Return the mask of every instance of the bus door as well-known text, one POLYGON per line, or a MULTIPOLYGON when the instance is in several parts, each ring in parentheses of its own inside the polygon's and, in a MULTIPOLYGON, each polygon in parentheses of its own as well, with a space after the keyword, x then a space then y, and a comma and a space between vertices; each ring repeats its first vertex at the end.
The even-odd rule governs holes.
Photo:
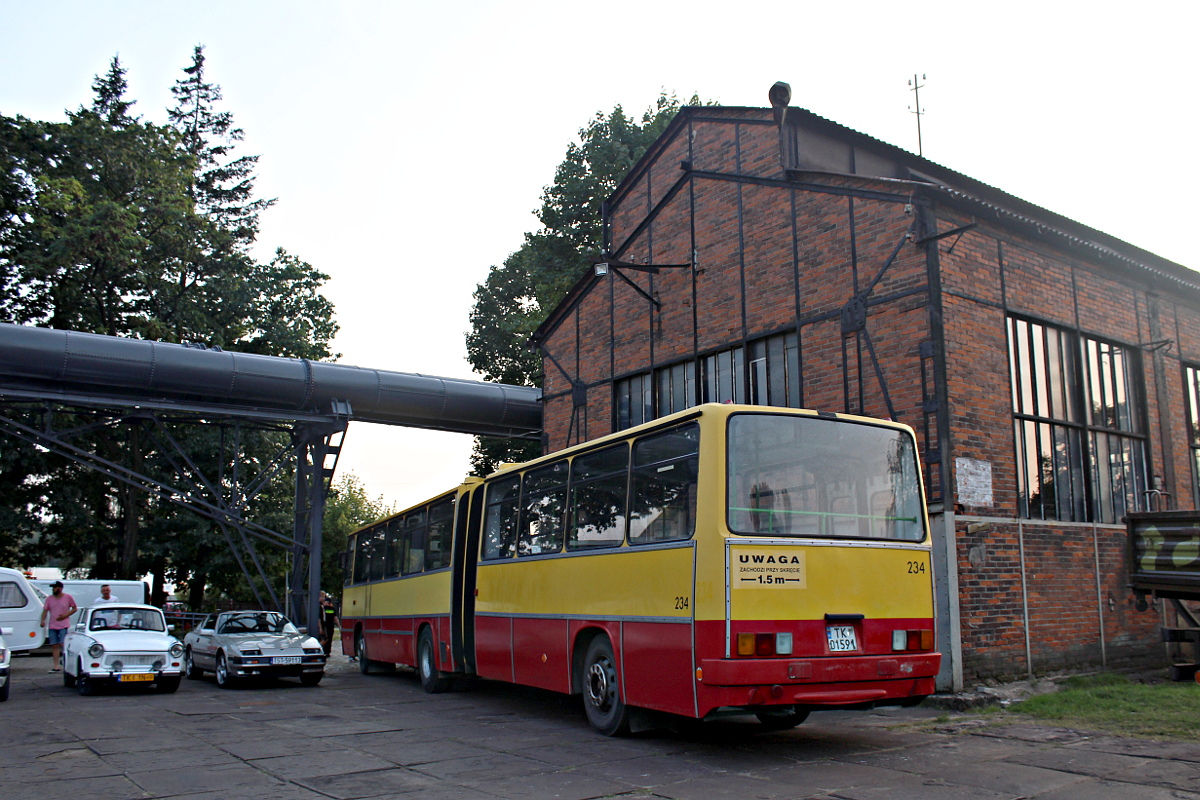
POLYGON ((452 639, 452 656, 454 663, 470 674, 476 674, 475 653, 475 623, 474 619, 477 563, 481 522, 483 492, 481 483, 462 494, 457 504, 459 512, 456 517, 454 537, 451 617, 452 639))

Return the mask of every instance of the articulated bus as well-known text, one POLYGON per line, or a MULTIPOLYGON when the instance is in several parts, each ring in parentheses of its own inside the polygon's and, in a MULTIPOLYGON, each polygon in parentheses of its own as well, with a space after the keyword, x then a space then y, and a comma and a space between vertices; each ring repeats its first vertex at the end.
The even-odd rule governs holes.
POLYGON ((783 729, 802 723, 811 710, 916 703, 933 692, 941 655, 935 651, 930 537, 913 431, 903 424, 833 413, 727 404, 706 404, 466 482, 453 490, 355 532, 350 539, 341 619, 344 652, 355 652, 363 671, 400 664, 414 667, 426 692, 445 691, 456 679, 473 676, 581 695, 589 722, 604 735, 622 734, 650 711, 703 719, 730 713, 755 714, 768 728, 783 729))

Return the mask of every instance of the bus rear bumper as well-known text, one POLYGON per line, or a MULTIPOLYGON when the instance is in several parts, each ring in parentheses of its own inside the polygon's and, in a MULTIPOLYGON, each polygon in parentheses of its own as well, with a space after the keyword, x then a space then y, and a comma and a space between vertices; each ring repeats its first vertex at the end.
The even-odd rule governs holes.
POLYGON ((785 686, 818 684, 887 681, 904 681, 916 678, 932 678, 937 675, 942 655, 936 651, 916 654, 898 654, 887 656, 853 656, 810 659, 752 658, 724 659, 702 659, 699 664, 698 681, 709 687, 760 685, 764 684, 785 686))

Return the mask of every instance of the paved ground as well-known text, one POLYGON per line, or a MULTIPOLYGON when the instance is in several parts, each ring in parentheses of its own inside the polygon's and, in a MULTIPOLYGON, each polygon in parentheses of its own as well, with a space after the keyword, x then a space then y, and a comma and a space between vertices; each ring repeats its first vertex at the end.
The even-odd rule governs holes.
POLYGON ((361 676, 345 657, 335 656, 336 670, 316 689, 290 682, 224 691, 211 680, 186 681, 175 695, 122 691, 81 698, 48 671, 48 657, 15 658, 12 698, 0 707, 0 798, 104 800, 143 798, 291 800, 409 796, 422 800, 640 798, 683 800, 784 800, 840 798, 844 800, 1146 800, 1200 798, 1200 744, 1164 744, 1037 726, 991 728, 955 714, 924 731, 907 724, 948 715, 936 710, 820 713, 792 732, 766 734, 751 723, 721 723, 687 733, 651 732, 620 740, 602 737, 589 730, 577 700, 490 682, 463 693, 425 696, 412 674, 361 676))

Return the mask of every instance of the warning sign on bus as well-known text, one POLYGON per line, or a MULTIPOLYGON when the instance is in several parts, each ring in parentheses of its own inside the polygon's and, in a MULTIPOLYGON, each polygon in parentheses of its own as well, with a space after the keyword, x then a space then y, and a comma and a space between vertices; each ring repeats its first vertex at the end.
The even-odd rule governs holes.
POLYGON ((806 588, 806 568, 804 551, 788 547, 738 547, 730 549, 731 567, 731 585, 736 588, 806 588))

